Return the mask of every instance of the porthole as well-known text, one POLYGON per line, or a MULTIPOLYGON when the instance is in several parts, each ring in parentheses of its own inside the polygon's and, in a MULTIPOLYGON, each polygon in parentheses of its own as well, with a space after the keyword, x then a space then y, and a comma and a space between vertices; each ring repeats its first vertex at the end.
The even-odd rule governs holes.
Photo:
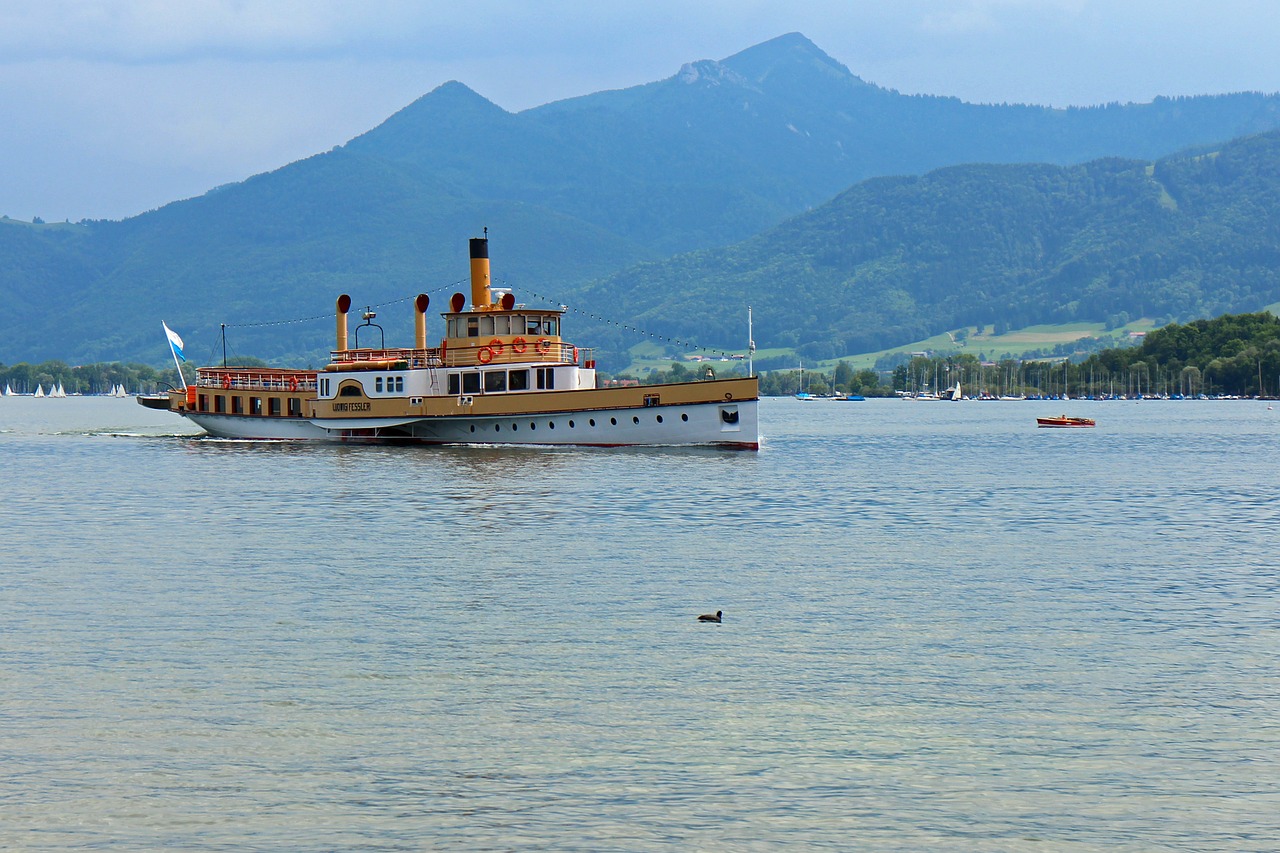
POLYGON ((518 429, 518 424, 514 423, 511 426, 512 431, 517 431, 518 429))
POLYGON ((617 420, 616 418, 612 418, 610 419, 611 425, 617 426, 617 420))
POLYGON ((473 423, 470 427, 470 432, 474 433, 475 431, 476 433, 476 427, 473 423))
POLYGON ((555 422, 549 422, 548 426, 550 430, 555 428, 555 422))
POLYGON ((663 423, 663 418, 661 415, 657 415, 656 418, 656 422, 660 424, 663 423))
POLYGON ((682 421, 687 422, 689 419, 687 413, 681 415, 681 417, 682 421))
POLYGON ((638 416, 633 416, 633 424, 638 425, 640 421, 639 420, 638 416))
POLYGON ((500 424, 495 424, 495 432, 500 431, 500 424))
POLYGON ((596 426, 596 422, 594 418, 590 419, 589 420, 589 425, 593 427, 596 426))
POLYGON ((536 430, 536 423, 531 421, 529 426, 530 430, 536 430))
POLYGON ((573 420, 568 421, 568 427, 571 429, 575 428, 575 424, 573 420))

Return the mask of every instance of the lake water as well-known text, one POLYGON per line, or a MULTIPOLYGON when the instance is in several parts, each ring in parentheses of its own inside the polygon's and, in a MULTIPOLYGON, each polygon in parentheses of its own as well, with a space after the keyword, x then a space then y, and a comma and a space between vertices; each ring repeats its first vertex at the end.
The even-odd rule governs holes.
POLYGON ((312 446, 195 439, 179 419, 122 400, 0 398, 0 849, 574 850, 835 848, 873 850, 1280 850, 1280 581, 1277 552, 1280 413, 1259 402, 941 403, 763 400, 761 452, 312 446), (1097 418, 1095 430, 1036 430, 1034 417, 1063 411, 1097 418), (720 609, 724 624, 699 624, 697 614, 720 609))

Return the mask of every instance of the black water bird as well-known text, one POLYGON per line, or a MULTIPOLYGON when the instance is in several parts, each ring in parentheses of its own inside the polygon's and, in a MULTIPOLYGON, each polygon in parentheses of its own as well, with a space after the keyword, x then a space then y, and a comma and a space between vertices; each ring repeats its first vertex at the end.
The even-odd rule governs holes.
POLYGON ((703 614, 698 617, 698 621, 703 622, 722 623, 722 611, 718 610, 715 614, 703 614))

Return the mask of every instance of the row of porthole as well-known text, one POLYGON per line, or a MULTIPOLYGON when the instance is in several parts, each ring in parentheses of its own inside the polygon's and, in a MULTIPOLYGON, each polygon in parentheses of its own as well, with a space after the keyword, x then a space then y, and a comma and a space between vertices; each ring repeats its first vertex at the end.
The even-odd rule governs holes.
MULTIPOLYGON (((660 424, 664 422, 663 415, 655 415, 655 421, 660 424)), ((537 423, 531 421, 529 424, 529 430, 537 430, 537 423)), ((568 420, 568 427, 571 429, 576 428, 575 420, 568 420)), ((512 422, 510 429, 517 432, 520 424, 512 422)), ((618 425, 617 417, 610 417, 610 424, 614 426, 618 425)), ((632 417, 633 424, 637 425, 641 422, 637 415, 632 417)), ((592 418, 588 422, 589 426, 594 427, 597 425, 596 419, 592 418)), ((681 420, 687 422, 690 417, 686 414, 681 414, 681 420)), ((549 429, 555 429, 556 423, 552 421, 547 424, 549 429)), ((473 423, 470 427, 470 431, 474 433, 478 429, 473 423)), ((501 431, 502 425, 500 424, 495 424, 495 431, 501 431)))

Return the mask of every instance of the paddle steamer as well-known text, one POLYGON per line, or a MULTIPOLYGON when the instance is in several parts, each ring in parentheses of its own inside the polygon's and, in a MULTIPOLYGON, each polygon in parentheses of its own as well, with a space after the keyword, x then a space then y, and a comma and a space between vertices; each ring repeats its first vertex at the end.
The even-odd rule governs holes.
MULTIPOLYGON (((517 306, 513 294, 491 289, 487 237, 470 240, 471 300, 455 292, 443 317, 446 331, 438 346, 427 346, 427 295, 416 296, 414 348, 348 348, 349 295, 337 298, 336 343, 329 365, 318 371, 271 368, 201 367, 194 384, 139 402, 184 416, 213 436, 233 438, 338 441, 399 441, 432 443, 624 446, 701 445, 758 450, 758 383, 756 377, 707 380, 659 385, 597 388, 594 354, 561 338, 562 309, 517 306)), ((365 324, 354 331, 370 326, 374 314, 366 311, 365 324)))

